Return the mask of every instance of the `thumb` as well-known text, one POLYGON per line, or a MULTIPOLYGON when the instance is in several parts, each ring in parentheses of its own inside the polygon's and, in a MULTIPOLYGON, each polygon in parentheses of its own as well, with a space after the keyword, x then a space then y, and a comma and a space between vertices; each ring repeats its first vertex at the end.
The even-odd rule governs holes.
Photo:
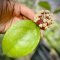
POLYGON ((0 24, 0 34, 3 33, 4 33, 5 25, 6 24, 0 24))
POLYGON ((16 17, 13 18, 9 21, 6 23, 5 30, 4 31, 6 32, 12 24, 16 23, 15 22, 20 20, 20 18, 16 17))

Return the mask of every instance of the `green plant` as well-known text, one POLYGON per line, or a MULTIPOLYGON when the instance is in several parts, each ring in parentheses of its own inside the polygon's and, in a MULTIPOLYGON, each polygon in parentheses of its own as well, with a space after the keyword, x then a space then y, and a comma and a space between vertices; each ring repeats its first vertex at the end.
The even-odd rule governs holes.
MULTIPOLYGON (((50 11, 51 11, 52 8, 51 7, 50 3, 46 1, 40 1, 38 4, 39 6, 50 11)), ((58 14, 60 11, 60 7, 56 7, 54 11, 53 12, 54 14, 58 14)))
MULTIPOLYGON (((60 38, 60 33, 59 35, 60 31, 60 26, 59 28, 60 24, 56 22, 54 22, 54 24, 50 27, 52 28, 48 28, 45 32, 45 34, 43 38, 45 37, 46 42, 47 40, 47 44, 48 44, 55 49, 60 53, 60 49, 59 44, 60 46, 60 40, 59 42, 60 38)), ((40 3, 39 1, 39 6, 43 8, 51 11, 51 5, 46 1, 41 1, 40 3)), ((60 7, 56 7, 56 8, 53 12, 54 14, 58 14, 60 11, 60 7)))

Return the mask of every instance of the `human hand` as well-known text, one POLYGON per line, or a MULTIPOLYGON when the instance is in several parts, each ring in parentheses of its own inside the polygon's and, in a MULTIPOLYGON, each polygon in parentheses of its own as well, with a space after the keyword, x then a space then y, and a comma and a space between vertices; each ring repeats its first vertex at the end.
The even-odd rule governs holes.
POLYGON ((27 19, 34 20, 34 17, 35 13, 30 9, 25 6, 25 5, 11 2, 7 1, 9 2, 5 1, 3 4, 3 7, 1 7, 2 10, 0 10, 1 11, 2 11, 2 15, 1 13, 0 16, 1 14, 0 18, 1 16, 0 21, 0 33, 3 33, 7 31, 10 26, 18 20, 22 20, 23 18, 23 20, 27 19), (7 3, 6 4, 6 2, 7 2, 7 3), (8 6, 7 7, 7 5, 8 5, 8 6))

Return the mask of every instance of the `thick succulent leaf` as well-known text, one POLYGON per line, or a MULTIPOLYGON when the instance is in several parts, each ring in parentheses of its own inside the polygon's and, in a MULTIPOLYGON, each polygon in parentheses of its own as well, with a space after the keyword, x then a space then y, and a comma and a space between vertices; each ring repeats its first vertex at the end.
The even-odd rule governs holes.
POLYGON ((46 1, 41 1, 40 3, 39 1, 39 6, 40 6, 48 10, 51 10, 51 8, 50 4, 46 1))
POLYGON ((24 56, 31 53, 36 47, 40 39, 40 30, 38 26, 33 22, 29 20, 21 20, 19 21, 18 21, 10 27, 6 33, 2 42, 2 46, 3 52, 4 54, 10 57, 14 57, 15 58, 24 56))

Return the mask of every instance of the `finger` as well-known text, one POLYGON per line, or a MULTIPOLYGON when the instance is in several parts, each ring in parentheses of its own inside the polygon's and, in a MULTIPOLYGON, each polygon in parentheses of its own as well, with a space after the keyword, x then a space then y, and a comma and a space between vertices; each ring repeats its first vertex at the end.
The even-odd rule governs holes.
POLYGON ((23 15, 32 20, 34 20, 35 13, 30 9, 25 6, 21 4, 20 8, 22 9, 20 10, 22 15, 23 15))
POLYGON ((11 26, 12 20, 11 18, 10 20, 5 23, 5 27, 4 32, 6 32, 9 28, 11 26))
POLYGON ((13 18, 5 24, 5 27, 4 32, 6 32, 12 24, 16 23, 14 22, 21 20, 17 17, 15 17, 13 18))
POLYGON ((4 33, 5 25, 6 24, 4 24, 0 26, 0 34, 3 33, 4 33))

